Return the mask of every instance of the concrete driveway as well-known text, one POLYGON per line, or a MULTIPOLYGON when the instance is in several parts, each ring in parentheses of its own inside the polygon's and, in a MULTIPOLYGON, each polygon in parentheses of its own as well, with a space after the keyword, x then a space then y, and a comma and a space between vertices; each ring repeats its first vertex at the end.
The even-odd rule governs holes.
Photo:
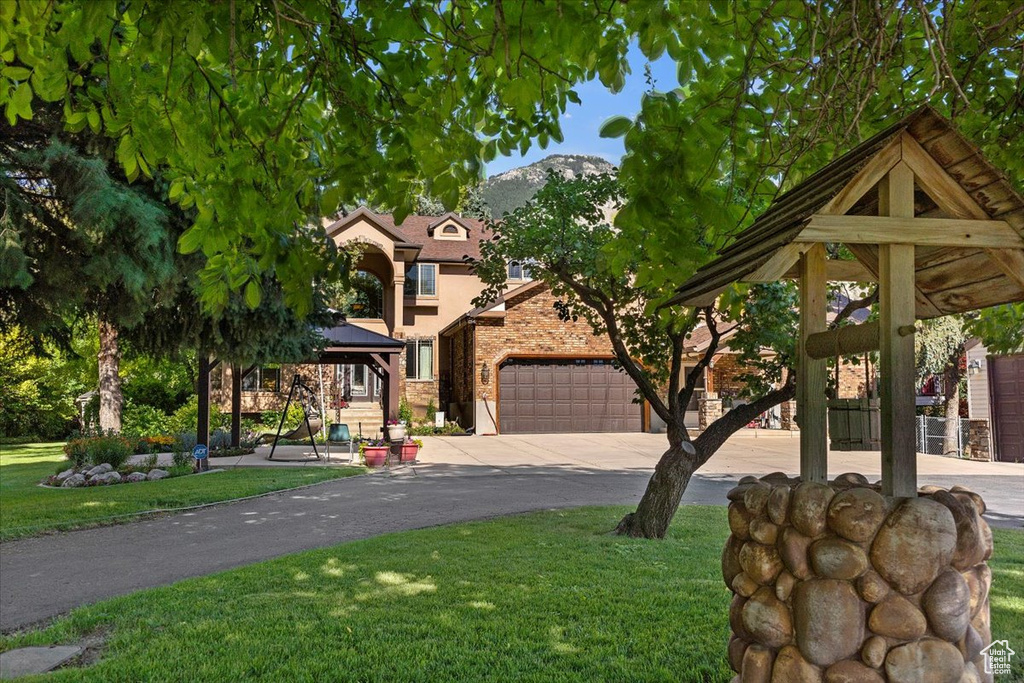
MULTIPOLYGON (((422 465, 322 483, 303 489, 122 525, 64 533, 0 544, 0 631, 17 629, 98 600, 289 554, 390 532, 535 510, 589 505, 636 504, 665 445, 664 436, 640 434, 605 434, 426 438, 422 465)), ((694 477, 683 500, 687 504, 724 504, 726 492, 741 475, 798 470, 797 439, 763 432, 737 435, 694 477)), ((920 482, 950 486, 958 482, 981 493, 989 503, 991 524, 1020 527, 1024 522, 1024 464, 974 463, 920 455, 920 482)), ((878 453, 835 453, 829 472, 859 471, 871 477, 880 473, 878 453)))

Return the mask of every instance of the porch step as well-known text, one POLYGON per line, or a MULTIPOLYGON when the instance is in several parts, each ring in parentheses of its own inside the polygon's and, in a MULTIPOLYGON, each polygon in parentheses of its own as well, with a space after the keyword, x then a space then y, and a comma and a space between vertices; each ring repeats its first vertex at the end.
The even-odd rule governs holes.
POLYGON ((378 406, 370 407, 354 407, 338 410, 327 410, 325 416, 329 423, 337 422, 343 424, 347 424, 351 433, 355 435, 360 434, 360 428, 363 436, 370 438, 379 436, 381 428, 384 424, 382 412, 378 406))

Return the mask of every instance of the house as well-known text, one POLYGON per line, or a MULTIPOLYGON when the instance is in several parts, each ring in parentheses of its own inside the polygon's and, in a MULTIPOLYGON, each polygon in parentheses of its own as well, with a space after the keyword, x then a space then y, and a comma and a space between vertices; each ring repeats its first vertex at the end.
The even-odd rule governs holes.
POLYGON ((1024 462, 1024 354, 1004 355, 990 355, 988 350, 980 340, 974 339, 966 344, 967 394, 968 415, 973 429, 980 429, 975 423, 986 422, 982 439, 988 441, 988 451, 994 460, 1013 462, 1024 462))
MULTIPOLYGON (((647 406, 634 402, 634 385, 626 375, 613 367, 611 346, 605 335, 595 336, 589 324, 560 321, 546 286, 530 279, 528 264, 509 263, 507 289, 499 300, 482 309, 472 304, 484 287, 469 263, 480 255, 480 242, 488 238, 484 222, 451 213, 438 217, 413 215, 396 225, 393 216, 361 208, 326 224, 325 231, 340 246, 360 248, 353 288, 343 307, 347 322, 406 343, 399 370, 399 394, 419 416, 435 409, 477 434, 579 431, 639 431, 649 425, 647 406)), ((242 414, 282 409, 293 374, 298 373, 318 395, 330 421, 344 422, 366 434, 379 428, 382 382, 368 365, 308 365, 254 368, 242 380, 242 414)), ((230 369, 217 366, 211 379, 213 400, 227 408, 230 369)))

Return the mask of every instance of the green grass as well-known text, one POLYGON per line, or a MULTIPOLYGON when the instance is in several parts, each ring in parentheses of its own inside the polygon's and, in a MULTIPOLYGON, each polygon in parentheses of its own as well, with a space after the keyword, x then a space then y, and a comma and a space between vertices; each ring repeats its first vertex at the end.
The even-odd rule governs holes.
POLYGON ((36 485, 47 475, 53 474, 64 457, 61 443, 0 446, 0 542, 47 532, 127 521, 133 517, 109 518, 121 515, 133 515, 152 510, 204 504, 295 487, 364 472, 363 468, 313 467, 239 468, 209 475, 181 477, 163 481, 61 490, 41 488, 36 485))
MULTIPOLYGON (((725 660, 730 595, 720 578, 719 552, 728 532, 724 507, 682 507, 666 541, 654 542, 608 536, 625 508, 589 508, 541 513, 394 534, 305 553, 131 595, 76 610, 46 630, 0 640, 0 650, 31 644, 73 643, 88 633, 107 632, 107 650, 92 668, 62 670, 49 676, 52 681, 165 680, 238 680, 553 681, 729 681, 732 675, 725 660)), ((1024 593, 1024 533, 997 529, 992 600, 993 634, 1024 643, 1021 597, 1024 593)))

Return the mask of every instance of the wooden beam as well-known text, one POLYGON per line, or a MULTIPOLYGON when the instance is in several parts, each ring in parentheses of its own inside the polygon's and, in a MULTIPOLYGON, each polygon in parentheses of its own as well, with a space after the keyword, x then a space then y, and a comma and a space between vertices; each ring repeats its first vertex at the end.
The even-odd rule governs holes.
POLYGON ((852 208, 856 202, 881 181, 900 160, 902 147, 900 139, 896 138, 873 157, 818 213, 834 215, 843 215, 852 208))
MULTIPOLYGON (((879 336, 879 323, 874 321, 855 325, 850 325, 810 335, 807 339, 805 346, 807 354, 813 359, 826 359, 834 357, 851 355, 874 351, 878 351, 880 347, 879 336)), ((897 333, 901 336, 913 335, 917 331, 913 325, 905 325, 898 328, 897 333)))
POLYGON ((1006 249, 988 249, 986 252, 990 259, 996 263, 1000 270, 1024 290, 1024 251, 1020 250, 1006 249))
POLYGON ((991 218, 984 210, 967 192, 961 185, 948 174, 928 152, 924 150, 910 134, 905 131, 902 134, 902 152, 903 162, 911 168, 919 186, 944 211, 951 217, 968 219, 985 220, 991 218))
POLYGON ((811 218, 807 225, 796 238, 794 242, 839 242, 847 244, 912 244, 920 246, 975 248, 1016 249, 1024 248, 1024 241, 1005 221, 876 216, 833 216, 816 214, 811 218))
POLYGON ((775 282, 785 277, 786 273, 799 263, 800 256, 811 247, 805 243, 791 243, 779 248, 770 259, 756 270, 747 276, 743 277, 740 281, 750 283, 758 283, 775 282))
MULTIPOLYGON (((858 260, 840 260, 828 259, 826 263, 826 277, 829 282, 877 282, 877 275, 866 267, 858 260)), ((782 279, 799 279, 799 268, 798 263, 784 275, 782 279)))
POLYGON ((826 326, 827 286, 825 271, 826 252, 823 244, 816 244, 800 256, 800 324, 797 372, 797 412, 800 429, 800 473, 803 481, 823 483, 827 482, 827 419, 825 395, 827 376, 827 361, 810 358, 806 352, 806 343, 810 335, 824 331, 826 326))

